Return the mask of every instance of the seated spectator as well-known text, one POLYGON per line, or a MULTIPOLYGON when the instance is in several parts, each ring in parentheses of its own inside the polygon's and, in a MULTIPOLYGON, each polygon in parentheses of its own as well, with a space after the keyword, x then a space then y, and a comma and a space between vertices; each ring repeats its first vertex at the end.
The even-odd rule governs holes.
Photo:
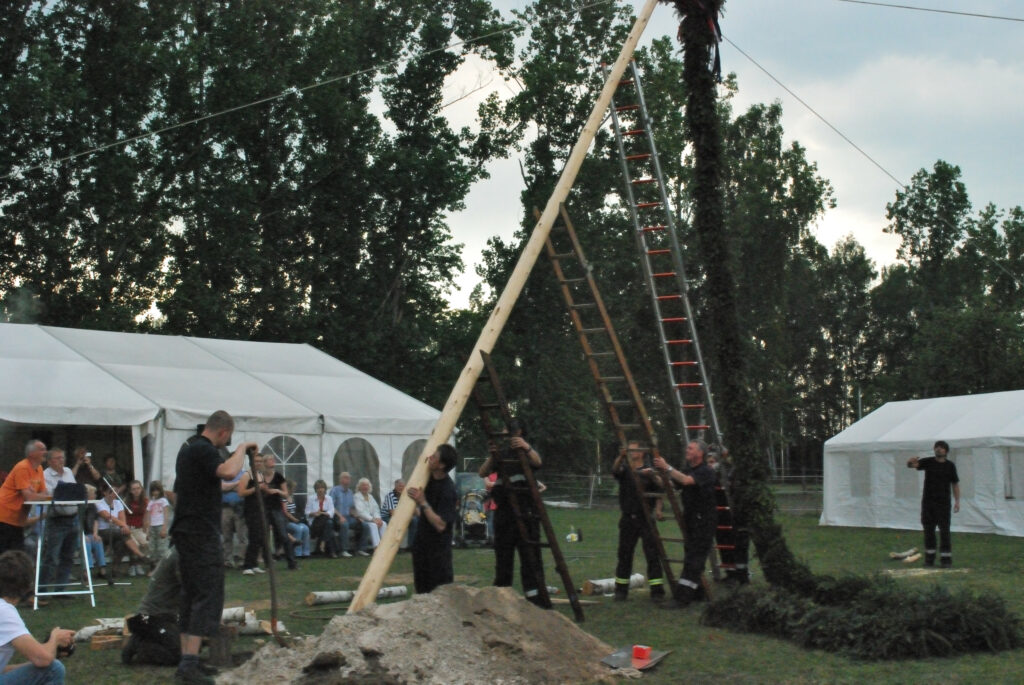
POLYGON ((295 557, 310 557, 310 530, 305 519, 304 513, 297 512, 294 497, 294 492, 296 488, 296 482, 289 479, 286 483, 286 495, 282 504, 286 522, 286 528, 288 532, 288 543, 295 546, 295 557))
POLYGON ((112 488, 106 488, 103 493, 103 499, 95 505, 99 516, 98 529, 101 538, 110 548, 110 573, 109 580, 113 580, 122 557, 127 553, 131 553, 130 564, 136 564, 140 559, 143 563, 148 563, 132 536, 126 521, 125 509, 112 488))
POLYGON ((368 478, 361 478, 357 484, 357 491, 354 496, 354 510, 356 518, 361 522, 363 527, 362 546, 358 553, 363 556, 369 556, 367 549, 374 549, 378 546, 382 536, 387 527, 381 516, 379 505, 371 494, 371 484, 368 478))
POLYGON ((51 630, 48 641, 40 644, 29 632, 15 607, 23 597, 27 596, 32 590, 34 572, 32 561, 24 552, 11 550, 0 554, 0 684, 18 685, 31 683, 39 685, 62 685, 65 681, 65 668, 57 658, 58 650, 71 647, 74 637, 74 631, 56 627, 51 630), (15 652, 27 659, 28 663, 12 667, 7 665, 15 652))
MULTIPOLYGON (((95 504, 89 503, 85 508, 83 514, 83 528, 86 538, 86 550, 90 570, 99 566, 99 572, 92 577, 106 579, 106 561, 104 550, 103 541, 99 534, 98 527, 99 517, 95 504)), ((87 499, 92 500, 96 498, 96 487, 90 484, 85 484, 87 499)))
POLYGON ((321 553, 336 559, 339 555, 332 523, 335 513, 333 501, 327 494, 327 483, 321 479, 314 484, 314 496, 307 499, 305 514, 309 527, 314 553, 321 553))

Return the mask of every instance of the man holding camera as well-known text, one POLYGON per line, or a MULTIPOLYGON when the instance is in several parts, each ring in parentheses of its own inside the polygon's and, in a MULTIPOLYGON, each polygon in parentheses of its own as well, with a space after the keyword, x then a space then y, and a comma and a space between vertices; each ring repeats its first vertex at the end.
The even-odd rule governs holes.
POLYGON ((202 638, 215 636, 219 630, 224 598, 224 567, 220 537, 222 480, 234 478, 243 467, 247 449, 259 447, 253 442, 241 443, 227 460, 222 462, 219 449, 230 444, 234 428, 234 419, 223 410, 213 413, 204 425, 201 434, 183 445, 177 457, 175 489, 178 505, 170 533, 179 557, 179 570, 182 586, 179 620, 182 657, 175 675, 175 682, 209 684, 215 683, 201 668, 198 658, 202 638))
POLYGON ((85 485, 92 485, 99 491, 100 473, 92 463, 92 453, 85 447, 79 447, 74 450, 74 463, 71 470, 76 482, 85 485))

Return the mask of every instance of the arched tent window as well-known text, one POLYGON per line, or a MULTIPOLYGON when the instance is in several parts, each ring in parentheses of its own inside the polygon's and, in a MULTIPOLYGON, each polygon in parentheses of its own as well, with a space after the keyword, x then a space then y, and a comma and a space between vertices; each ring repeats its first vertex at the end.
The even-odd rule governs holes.
POLYGON ((288 480, 292 480, 296 482, 295 497, 296 509, 300 512, 304 511, 307 493, 307 456, 304 448, 301 443, 289 436, 275 436, 264 445, 261 452, 275 457, 277 470, 288 480))
POLYGON ((416 465, 417 460, 427 441, 426 439, 417 439, 410 444, 404 451, 402 459, 402 479, 407 483, 416 465))
POLYGON ((374 497, 380 502, 379 465, 379 459, 376 452, 370 443, 364 439, 356 437, 346 440, 338 449, 334 456, 333 477, 333 483, 337 483, 338 476, 344 471, 351 473, 353 490, 359 478, 365 477, 370 480, 374 497))

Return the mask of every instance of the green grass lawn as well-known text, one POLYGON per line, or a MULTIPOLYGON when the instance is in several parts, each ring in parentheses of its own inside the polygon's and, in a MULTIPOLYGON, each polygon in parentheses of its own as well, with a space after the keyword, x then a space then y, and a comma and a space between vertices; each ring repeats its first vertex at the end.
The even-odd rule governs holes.
MULTIPOLYGON (((724 683, 889 683, 1024 683, 1024 656, 1019 652, 906 662, 860 662, 828 653, 808 651, 774 639, 705 628, 699 622, 700 610, 669 611, 652 608, 643 590, 623 605, 601 597, 598 604, 585 606, 586 619, 582 627, 614 647, 642 643, 673 652, 643 680, 653 683, 705 682, 724 683)), ((853 528, 821 528, 815 515, 782 515, 790 548, 816 572, 835 575, 871 573, 904 566, 888 559, 888 552, 921 545, 920 532, 853 528)), ((1024 560, 1019 539, 986 535, 954 534, 954 561, 960 572, 899 579, 910 588, 932 583, 1001 595, 1018 615, 1024 616, 1024 560)), ((369 560, 362 558, 332 560, 318 558, 305 562, 297 572, 279 571, 281 618, 292 634, 318 634, 331 611, 320 612, 325 618, 310 616, 302 598, 311 590, 354 589, 369 560)), ((586 579, 612 577, 615 561, 617 512, 607 509, 583 510, 550 510, 555 529, 563 536, 573 524, 584 533, 582 542, 561 545, 577 587, 586 579)), ((22 616, 37 637, 55 625, 76 629, 91 623, 92 616, 114 617, 131 614, 146 585, 142 579, 127 587, 97 587, 97 608, 90 608, 87 600, 57 601, 38 611, 22 608, 22 616)), ((120 666, 118 650, 92 652, 82 643, 75 655, 66 662, 69 683, 149 683, 170 681, 170 669, 120 666)), ((493 556, 489 549, 455 550, 455 570, 471 584, 486 585, 492 580, 493 556)), ((226 591, 229 606, 268 599, 267 576, 244 576, 229 570, 226 591)), ((392 574, 411 574, 410 556, 401 553, 392 568, 392 574)), ((253 638, 239 638, 235 652, 254 649, 253 638)), ((549 585, 561 585, 549 559, 547 565, 549 585)), ((644 570, 642 554, 638 551, 634 571, 644 570)), ((754 561, 754 583, 764 582, 754 561)), ((568 606, 556 609, 572 617, 568 606)))

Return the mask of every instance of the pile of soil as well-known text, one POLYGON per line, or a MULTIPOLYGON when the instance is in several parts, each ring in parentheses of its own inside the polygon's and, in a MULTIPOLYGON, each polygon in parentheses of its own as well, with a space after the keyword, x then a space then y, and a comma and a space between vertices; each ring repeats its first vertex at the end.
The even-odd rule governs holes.
POLYGON ((615 650, 587 633, 558 612, 538 609, 510 588, 447 585, 398 603, 373 605, 358 613, 333 617, 321 635, 297 641, 291 649, 268 643, 242 666, 217 678, 223 685, 251 685, 258 682, 280 682, 307 685, 339 685, 343 683, 377 683, 393 685, 419 683, 500 683, 509 684, 590 682, 613 679, 612 672, 599 661, 615 650))

